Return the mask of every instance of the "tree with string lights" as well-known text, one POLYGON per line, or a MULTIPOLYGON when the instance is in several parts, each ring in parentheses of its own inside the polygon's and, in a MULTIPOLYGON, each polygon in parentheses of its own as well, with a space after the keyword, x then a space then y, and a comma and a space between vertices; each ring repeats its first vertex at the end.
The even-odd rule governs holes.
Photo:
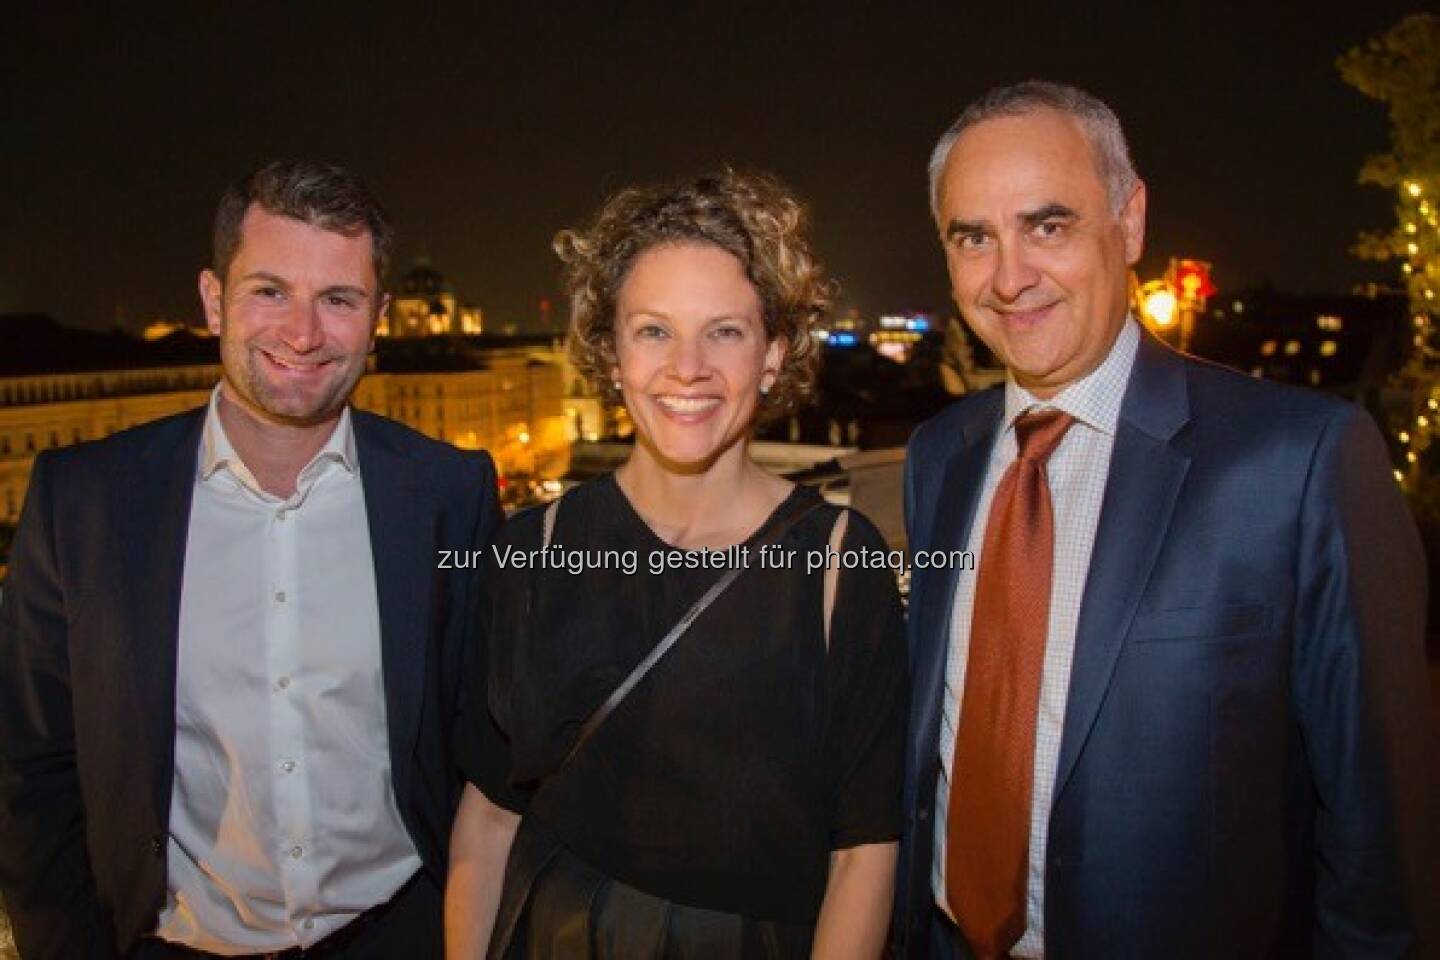
POLYGON ((1339 57, 1336 65, 1345 83, 1386 105, 1390 122, 1390 150, 1367 158, 1360 171, 1359 180, 1394 192, 1396 221, 1391 229, 1362 233, 1353 251, 1363 259, 1399 262, 1400 278, 1407 295, 1412 329, 1408 360, 1396 377, 1413 398, 1412 408, 1393 431, 1404 460, 1395 474, 1425 513, 1428 505, 1440 519, 1440 464, 1425 464, 1425 453, 1440 434, 1440 16, 1414 13, 1387 31, 1339 57))

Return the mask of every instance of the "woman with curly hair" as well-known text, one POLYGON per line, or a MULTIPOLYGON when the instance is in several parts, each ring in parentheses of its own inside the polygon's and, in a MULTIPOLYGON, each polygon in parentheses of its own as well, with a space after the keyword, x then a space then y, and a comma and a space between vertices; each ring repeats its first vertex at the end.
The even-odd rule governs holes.
POLYGON ((882 948, 889 916, 899 815, 905 706, 903 619, 893 576, 885 567, 850 568, 838 558, 886 549, 872 524, 759 467, 746 453, 755 422, 790 409, 815 383, 813 328, 831 306, 831 287, 809 249, 800 206, 771 179, 727 172, 667 189, 627 189, 607 202, 590 228, 558 235, 572 307, 571 354, 578 369, 628 410, 638 436, 631 456, 615 473, 576 488, 551 507, 519 513, 504 524, 490 553, 480 616, 483 647, 470 659, 459 752, 467 781, 454 828, 446 907, 448 956, 524 958, 875 957, 882 948), (812 572, 812 550, 838 559, 812 572))

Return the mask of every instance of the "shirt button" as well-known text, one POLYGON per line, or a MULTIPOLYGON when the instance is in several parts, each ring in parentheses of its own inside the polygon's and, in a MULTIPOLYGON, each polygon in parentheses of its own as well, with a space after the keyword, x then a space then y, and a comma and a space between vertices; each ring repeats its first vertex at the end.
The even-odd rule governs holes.
POLYGON ((286 760, 281 763, 281 769, 286 773, 292 772, 295 769, 296 765, 295 761, 291 760, 286 760))
POLYGON ((304 929, 309 930, 313 928, 314 924, 313 919, 307 918, 303 921, 302 925, 304 929))
POLYGON ((286 593, 284 590, 275 592, 275 601, 278 603, 285 603, 287 598, 286 593))
POLYGON ((286 520, 288 515, 286 511, 282 509, 276 512, 275 517, 276 521, 282 523, 286 520))
POLYGON ((290 849, 289 853, 292 859, 297 859, 301 858, 304 852, 302 846, 296 845, 290 849))
POLYGON ((281 676, 276 683, 276 687, 281 690, 285 690, 288 689, 291 683, 291 679, 287 676, 281 676))

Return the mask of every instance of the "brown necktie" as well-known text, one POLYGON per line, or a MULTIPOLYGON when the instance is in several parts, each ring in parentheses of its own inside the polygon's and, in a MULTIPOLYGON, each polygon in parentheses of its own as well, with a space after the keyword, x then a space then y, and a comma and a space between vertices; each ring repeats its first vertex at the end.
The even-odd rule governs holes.
POLYGON ((1015 422, 1019 454, 995 489, 985 532, 977 583, 952 774, 946 833, 946 894, 950 908, 969 944, 981 959, 1006 956, 1025 931, 1027 878, 1037 711, 1047 633, 1053 566, 1054 522, 1045 464, 1074 420, 1070 415, 1054 410, 1020 416, 1015 422))

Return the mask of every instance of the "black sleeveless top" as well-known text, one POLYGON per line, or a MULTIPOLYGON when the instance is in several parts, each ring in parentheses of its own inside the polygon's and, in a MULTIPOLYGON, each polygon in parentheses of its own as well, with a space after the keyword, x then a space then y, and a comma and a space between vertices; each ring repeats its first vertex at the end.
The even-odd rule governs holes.
MULTIPOLYGON (((823 899, 831 850, 898 838, 906 709, 906 673, 903 616, 893 573, 879 562, 886 544, 869 521, 852 512, 841 550, 872 564, 839 572, 828 652, 823 629, 823 571, 806 572, 807 551, 826 551, 839 509, 826 504, 810 512, 786 533, 768 568, 752 552, 748 568, 691 627, 559 774, 554 774, 588 716, 724 571, 701 566, 702 551, 678 551, 657 537, 636 512, 611 475, 568 492, 558 510, 547 567, 517 566, 517 551, 533 558, 542 545, 542 508, 509 518, 485 559, 478 648, 466 662, 466 703, 459 747, 463 771, 493 802, 544 823, 580 858, 621 882, 674 902, 771 920, 814 923, 823 899)), ((767 538, 771 529, 820 498, 812 489, 797 487, 745 546, 767 538)))

